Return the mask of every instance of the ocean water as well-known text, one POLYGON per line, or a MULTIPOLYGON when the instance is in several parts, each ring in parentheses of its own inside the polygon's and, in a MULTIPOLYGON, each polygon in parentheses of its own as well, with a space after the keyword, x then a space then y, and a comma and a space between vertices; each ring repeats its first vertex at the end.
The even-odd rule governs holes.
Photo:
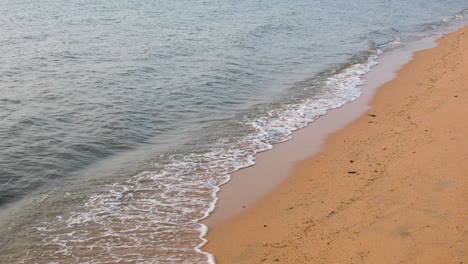
POLYGON ((229 1, 69 0, 19 1, 3 0, 0 8, 0 263, 214 263, 214 257, 199 248, 205 243, 206 227, 198 222, 213 210, 219 186, 227 182, 231 172, 255 164, 255 154, 272 148, 274 144, 289 139, 293 131, 305 126, 327 112, 359 97, 364 74, 372 70, 382 52, 401 47, 410 41, 442 31, 457 23, 466 24, 468 19, 467 0, 365 1, 229 1))

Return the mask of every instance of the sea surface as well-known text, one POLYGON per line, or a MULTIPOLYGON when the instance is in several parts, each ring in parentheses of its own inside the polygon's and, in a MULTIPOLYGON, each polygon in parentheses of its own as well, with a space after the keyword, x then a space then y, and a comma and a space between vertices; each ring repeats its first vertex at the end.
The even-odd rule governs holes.
POLYGON ((270 149, 275 144, 289 139, 293 131, 305 126, 327 112, 359 97, 364 75, 376 65, 380 54, 403 46, 410 41, 446 30, 457 23, 468 24, 468 4, 466 0, 418 0, 336 1, 314 0, 279 1, 165 0, 3 0, 0 4, 0 263, 214 263, 214 257, 201 250, 207 228, 198 222, 213 210, 219 186, 229 181, 229 173, 254 164, 256 153, 270 149))

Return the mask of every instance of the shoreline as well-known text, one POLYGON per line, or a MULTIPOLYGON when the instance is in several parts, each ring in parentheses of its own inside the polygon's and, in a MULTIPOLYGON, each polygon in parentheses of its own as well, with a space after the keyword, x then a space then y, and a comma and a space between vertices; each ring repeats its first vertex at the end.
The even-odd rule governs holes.
POLYGON ((455 175, 458 170, 466 173, 467 169, 463 162, 463 145, 462 136, 468 125, 456 121, 468 113, 463 107, 463 89, 468 82, 457 65, 462 64, 464 69, 468 68, 466 52, 458 41, 464 41, 467 46, 468 26, 438 40, 439 47, 416 52, 415 59, 398 71, 397 78, 382 86, 372 100, 372 110, 343 129, 338 128, 326 141, 324 150, 318 155, 307 153, 308 158, 295 165, 292 175, 285 180, 280 180, 270 188, 274 189, 238 215, 234 213, 216 221, 207 221, 210 228, 204 250, 215 255, 218 263, 323 262, 351 262, 356 261, 374 263, 388 258, 389 263, 413 260, 423 261, 456 260, 453 256, 466 258, 466 253, 455 254, 464 246, 461 227, 464 205, 454 204, 453 197, 467 199, 460 186, 466 186, 465 173, 455 175), (450 133, 459 145, 458 150, 446 157, 447 153, 435 150, 448 144, 444 140, 448 132, 444 130, 452 126, 450 133), (453 222, 448 226, 439 226, 436 217, 425 211, 442 210, 453 222), (462 239, 443 252, 439 245, 449 239, 445 233, 462 239), (441 197, 438 209, 430 209, 425 207, 434 204, 429 198, 439 188, 441 197), (461 166, 452 168, 436 167, 429 162, 436 158, 443 161, 437 165, 445 165, 457 161, 461 166), (407 253, 414 248, 429 251, 425 256, 407 253), (450 86, 455 96, 433 88, 450 86), (456 114, 438 113, 440 108, 456 110, 456 114), (413 220, 410 208, 417 212, 413 220), (420 175, 431 175, 430 181, 420 175), (433 121, 434 112, 440 117, 433 121), (397 215, 399 219, 386 219, 397 215), (444 172, 440 176, 435 171, 444 172), (457 82, 461 87, 452 85, 457 82), (400 87, 412 87, 406 90, 400 87), (392 249, 385 253, 385 248, 392 249), (454 45, 459 47, 452 51, 454 45), (432 78, 435 73, 438 79, 432 78))

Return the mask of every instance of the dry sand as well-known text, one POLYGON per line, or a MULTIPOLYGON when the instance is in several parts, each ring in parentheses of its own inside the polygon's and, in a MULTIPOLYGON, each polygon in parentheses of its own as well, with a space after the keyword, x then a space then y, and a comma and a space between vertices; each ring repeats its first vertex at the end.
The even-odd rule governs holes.
POLYGON ((214 254, 218 263, 458 263, 468 262, 468 26, 437 41, 439 47, 415 53, 415 59, 401 69, 396 79, 383 86, 374 98, 371 111, 352 124, 331 136, 320 154, 299 163, 290 177, 275 190, 259 200, 249 210, 212 228, 207 237, 209 242, 203 249, 214 254))

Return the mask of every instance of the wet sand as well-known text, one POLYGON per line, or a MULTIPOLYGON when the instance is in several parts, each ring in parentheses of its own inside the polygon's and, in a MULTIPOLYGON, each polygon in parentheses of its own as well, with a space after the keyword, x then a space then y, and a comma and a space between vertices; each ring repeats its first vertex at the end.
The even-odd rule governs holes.
POLYGON ((399 71, 397 78, 381 87, 372 102, 372 108, 355 122, 330 136, 322 152, 299 163, 285 182, 238 215, 212 226, 207 237, 209 241, 204 250, 214 254, 218 263, 464 263, 468 256, 468 139, 468 26, 437 41, 438 47, 416 53, 413 60, 399 71))

